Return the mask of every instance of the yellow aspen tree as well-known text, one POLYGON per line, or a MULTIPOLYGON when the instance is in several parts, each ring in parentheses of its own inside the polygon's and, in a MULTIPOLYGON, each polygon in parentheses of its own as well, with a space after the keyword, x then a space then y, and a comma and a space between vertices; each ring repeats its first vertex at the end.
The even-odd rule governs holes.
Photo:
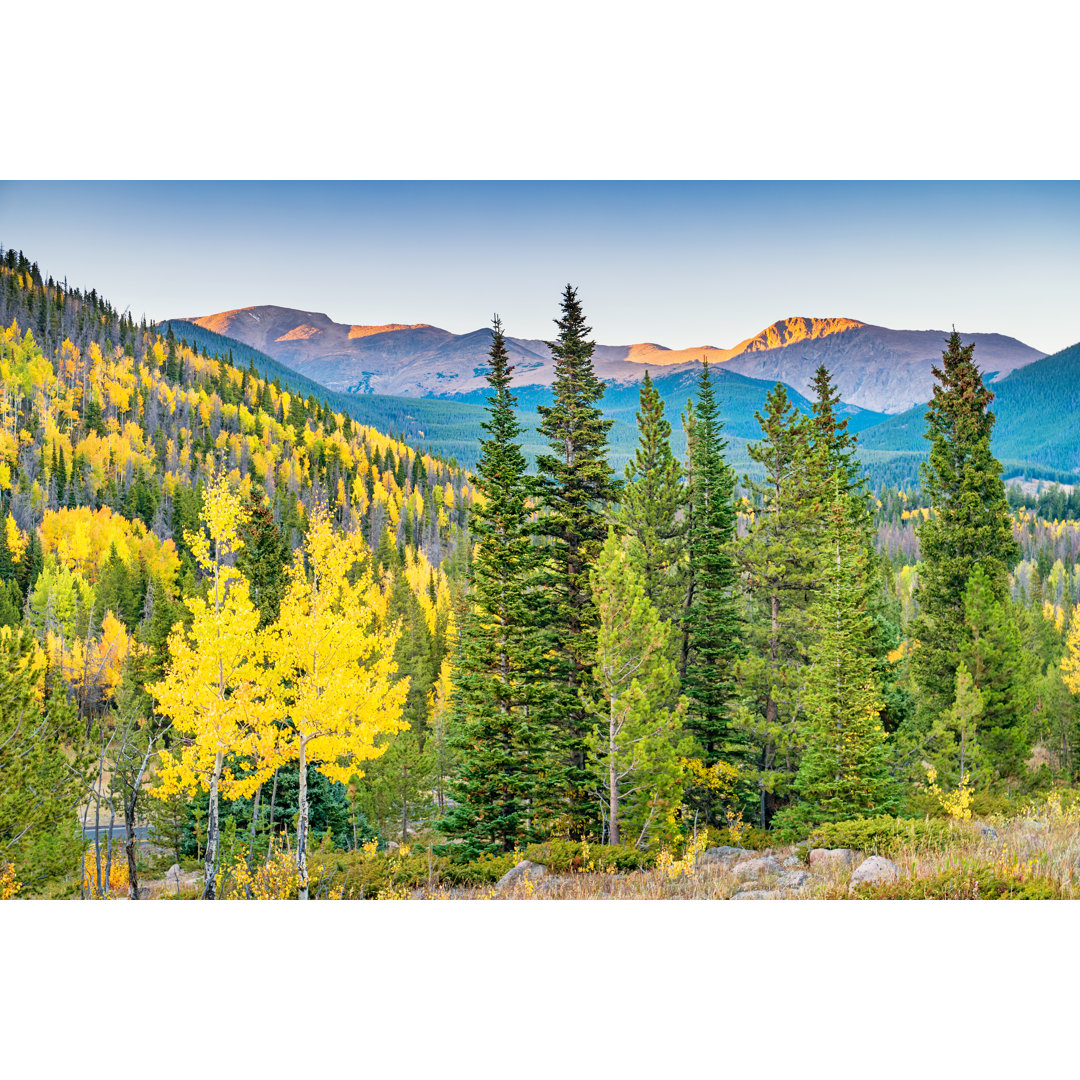
POLYGON ((239 498, 222 474, 207 491, 202 520, 207 529, 186 537, 200 569, 211 579, 207 598, 193 597, 187 602, 193 618, 189 637, 178 623, 169 638, 170 659, 164 680, 149 687, 161 712, 172 719, 174 731, 189 738, 178 750, 161 752, 161 784, 152 792, 160 798, 201 789, 209 794, 203 899, 215 899, 219 797, 234 798, 249 796, 274 770, 274 701, 268 669, 264 663, 263 636, 258 632, 259 613, 251 601, 248 582, 227 560, 241 548, 240 530, 246 519, 239 498), (230 755, 243 756, 250 764, 238 773, 225 764, 230 755))
POLYGON ((1066 642, 1066 651, 1060 663, 1060 668, 1065 685, 1071 694, 1080 694, 1080 615, 1075 615, 1066 642))
POLYGON ((276 764, 296 760, 299 765, 299 815, 295 840, 300 899, 308 899, 307 842, 308 824, 307 771, 309 764, 332 780, 347 783, 353 775, 363 775, 356 765, 382 754, 386 744, 376 745, 376 738, 409 727, 400 717, 408 690, 408 679, 393 680, 397 669, 393 656, 400 629, 387 623, 389 596, 372 577, 367 550, 359 533, 334 534, 326 507, 317 506, 312 514, 303 553, 298 552, 291 567, 288 591, 281 603, 281 617, 269 630, 268 649, 273 661, 280 713, 286 722, 278 738, 276 764), (349 580, 358 563, 362 567, 353 581, 349 580))

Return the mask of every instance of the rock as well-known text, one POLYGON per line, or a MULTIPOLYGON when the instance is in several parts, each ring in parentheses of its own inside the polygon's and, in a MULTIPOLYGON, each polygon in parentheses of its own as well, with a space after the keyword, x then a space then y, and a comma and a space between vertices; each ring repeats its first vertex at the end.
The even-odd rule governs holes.
POLYGON ((781 874, 777 882, 778 887, 785 889, 789 889, 800 890, 807 886, 811 878, 810 872, 804 870, 790 870, 781 874))
POLYGON ((708 849, 697 859, 698 866, 714 866, 729 867, 740 859, 757 857, 758 853, 752 850, 728 846, 717 846, 708 849))
POLYGON ((731 899, 734 900, 778 900, 783 899, 782 894, 775 890, 771 890, 753 889, 755 890, 741 891, 735 894, 731 899))
POLYGON ((992 827, 986 824, 977 822, 975 824, 983 838, 992 841, 999 841, 999 836, 996 830, 992 827))
POLYGON ((868 858, 861 863, 851 877, 849 887, 854 890, 858 885, 896 883, 899 878, 899 871, 897 865, 891 861, 880 856, 875 855, 868 858))
POLYGON ((495 887, 498 891, 511 887, 526 877, 530 880, 536 880, 545 876, 547 869, 543 864, 535 863, 528 860, 522 860, 500 878, 495 887))
POLYGON ((809 863, 811 867, 821 870, 831 867, 845 868, 856 864, 858 853, 851 849, 828 849, 814 848, 809 853, 809 863))
POLYGON ((137 891, 137 900, 146 900, 151 898, 151 891, 149 887, 140 887, 137 891))
POLYGON ((783 860, 782 865, 785 868, 800 868, 803 864, 802 860, 796 855, 790 855, 783 860))
POLYGON ((167 871, 165 877, 167 886, 176 887, 180 882, 183 876, 183 872, 178 864, 173 864, 167 871))
POLYGON ((753 858, 736 863, 734 867, 734 874, 740 880, 756 879, 763 875, 780 873, 781 864, 775 857, 767 856, 753 858))

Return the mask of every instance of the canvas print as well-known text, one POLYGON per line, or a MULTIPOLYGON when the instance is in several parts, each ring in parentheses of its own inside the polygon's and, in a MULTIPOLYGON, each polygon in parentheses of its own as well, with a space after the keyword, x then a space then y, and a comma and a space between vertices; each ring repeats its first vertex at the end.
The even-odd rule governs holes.
POLYGON ((532 182, 0 183, 0 898, 77 900, 1072 899, 1080 895, 1080 578, 1079 184, 1071 183, 532 182))

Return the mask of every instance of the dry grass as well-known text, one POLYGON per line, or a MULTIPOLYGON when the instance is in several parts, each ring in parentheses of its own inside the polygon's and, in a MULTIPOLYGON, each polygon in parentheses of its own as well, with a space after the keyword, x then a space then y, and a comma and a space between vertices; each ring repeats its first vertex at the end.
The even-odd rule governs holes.
MULTIPOLYGON (((935 893, 936 882, 993 868, 993 877, 1019 889, 1032 881, 1062 899, 1080 899, 1080 804, 1067 810, 1053 797, 1013 819, 992 819, 987 822, 997 834, 982 835, 978 830, 957 830, 957 841, 944 851, 930 852, 914 847, 902 848, 890 857, 899 869, 900 881, 891 894, 903 897, 914 881, 921 882, 931 897, 950 898, 957 893, 947 888, 935 893)), ((629 873, 579 873, 521 881, 500 892, 492 888, 416 890, 412 899, 614 900, 671 899, 729 899, 750 888, 777 892, 782 899, 844 899, 875 896, 874 889, 850 891, 850 879, 859 860, 851 866, 832 865, 814 868, 802 890, 777 890, 777 874, 762 875, 755 884, 740 881, 733 869, 712 865, 688 867, 680 872, 654 870, 629 873)), ((781 863, 798 852, 793 846, 753 854, 773 854, 781 863)), ((799 868, 810 870, 804 860, 799 868)))

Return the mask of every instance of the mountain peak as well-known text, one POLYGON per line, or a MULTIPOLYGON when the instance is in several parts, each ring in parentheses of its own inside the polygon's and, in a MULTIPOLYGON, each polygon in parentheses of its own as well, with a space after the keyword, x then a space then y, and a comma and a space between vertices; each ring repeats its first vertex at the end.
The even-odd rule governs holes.
POLYGON ((823 318, 807 317, 789 317, 772 324, 753 338, 746 340, 736 347, 735 353, 756 352, 785 347, 803 341, 817 339, 863 326, 862 322, 842 317, 823 318))

